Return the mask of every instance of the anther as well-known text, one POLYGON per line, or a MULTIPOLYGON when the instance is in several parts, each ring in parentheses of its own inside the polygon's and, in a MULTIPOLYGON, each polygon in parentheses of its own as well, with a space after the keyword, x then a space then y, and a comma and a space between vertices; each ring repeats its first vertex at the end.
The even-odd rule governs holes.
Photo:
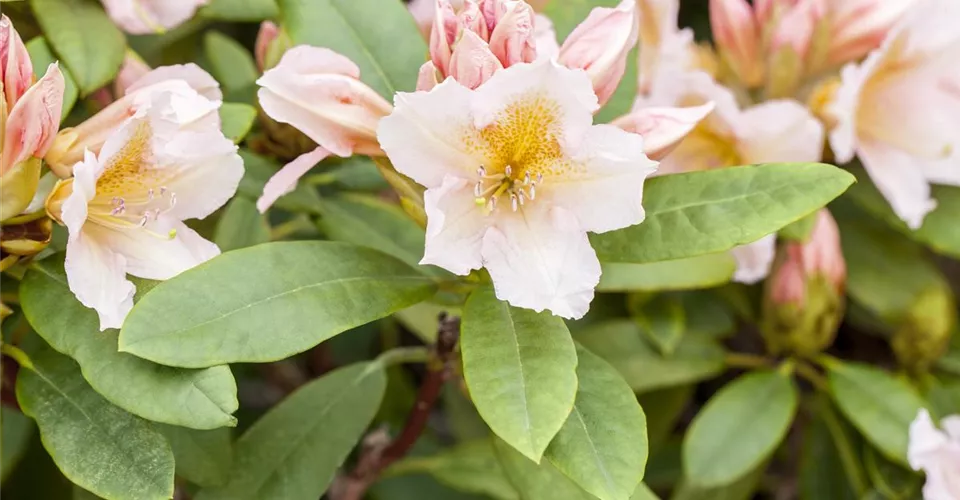
POLYGON ((513 170, 511 165, 507 165, 505 169, 505 176, 510 177, 512 176, 512 172, 513 170))
POLYGON ((477 172, 478 176, 482 177, 486 176, 486 172, 485 168, 481 165, 477 170, 477 172))
POLYGON ((171 192, 170 197, 169 207, 172 208, 176 205, 177 200, 176 195, 176 193, 171 192))
POLYGON ((165 186, 161 186, 160 189, 160 195, 162 196, 166 193, 167 189, 165 186))
POLYGON ((540 172, 538 172, 537 175, 537 182, 541 182, 542 184, 543 178, 543 174, 540 172))
POLYGON ((121 204, 112 209, 110 214, 114 216, 125 213, 125 209, 124 205, 121 204))
POLYGON ((511 193, 510 196, 512 209, 514 212, 518 210, 518 198, 516 194, 511 193))
POLYGON ((530 184, 531 180, 531 176, 529 172, 526 172, 525 175, 524 180, 524 184, 530 184))
POLYGON ((532 182, 529 188, 529 197, 532 201, 533 200, 535 199, 536 187, 536 182, 532 182))
POLYGON ((482 182, 477 182, 475 185, 474 191, 475 197, 480 197, 482 193, 482 182))
POLYGON ((489 201, 489 205, 491 210, 497 209, 496 208, 497 202, 497 198, 495 197, 491 197, 489 201))
POLYGON ((154 196, 154 190, 151 188, 147 190, 148 200, 153 200, 154 196))
POLYGON ((526 195, 522 188, 518 190, 519 205, 520 203, 521 207, 524 203, 526 195))
POLYGON ((144 227, 146 224, 148 220, 149 213, 144 213, 141 218, 139 222, 139 227, 144 227))

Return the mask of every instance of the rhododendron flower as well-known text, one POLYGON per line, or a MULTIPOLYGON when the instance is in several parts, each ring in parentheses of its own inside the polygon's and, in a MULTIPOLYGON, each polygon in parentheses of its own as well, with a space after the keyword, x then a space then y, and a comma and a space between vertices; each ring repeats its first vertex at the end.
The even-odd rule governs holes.
POLYGON ((678 26, 679 0, 638 0, 640 24, 639 31, 639 60, 638 64, 639 94, 644 95, 650 93, 658 80, 669 80, 675 73, 688 71, 695 63, 695 47, 693 30, 686 28, 681 30, 678 26))
POLYGON ((839 162, 846 162, 858 155, 870 177, 898 215, 913 229, 920 227, 924 218, 937 205, 930 195, 930 183, 960 185, 960 158, 956 147, 960 144, 960 75, 955 68, 960 53, 960 31, 955 29, 960 21, 960 3, 947 0, 924 0, 911 9, 882 46, 859 65, 849 65, 843 69, 841 85, 829 110, 836 123, 829 140, 839 162))
POLYGON ((150 66, 145 63, 138 55, 129 50, 126 54, 122 65, 114 81, 114 94, 118 97, 125 95, 128 88, 132 87, 136 82, 148 74, 151 70, 150 66))
MULTIPOLYGON (((821 124, 800 104, 791 100, 772 100, 741 110, 731 92, 702 72, 691 72, 676 76, 658 88, 656 93, 645 99, 638 100, 636 107, 640 109, 649 106, 692 106, 713 102, 717 108, 696 126, 690 134, 661 162, 660 173, 672 173, 720 168, 738 165, 778 162, 812 162, 821 159, 824 132, 821 124)), ((751 283, 758 281, 767 275, 774 256, 775 235, 771 235, 753 243, 732 250, 738 262, 738 268, 734 277, 736 281, 751 283)))
POLYGON ((668 154, 707 116, 712 112, 715 107, 713 101, 701 105, 681 108, 669 107, 637 107, 630 113, 615 119, 610 123, 630 132, 640 134, 644 139, 644 145, 646 156, 659 161, 668 154))
POLYGON ((433 264, 462 275, 483 267, 491 274, 497 297, 516 306, 540 311, 547 309, 562 317, 579 318, 587 311, 600 276, 600 264, 587 238, 587 232, 606 232, 639 223, 645 218, 641 203, 643 180, 655 170, 655 163, 644 155, 642 138, 609 125, 592 125, 591 115, 599 106, 587 74, 543 59, 531 64, 518 64, 497 72, 485 83, 474 91, 449 78, 429 92, 397 93, 394 112, 381 121, 378 131, 379 142, 397 170, 426 187, 427 240, 422 264, 433 264))
POLYGON ((761 53, 761 31, 751 7, 746 0, 710 0, 709 7, 710 22, 716 44, 721 55, 732 70, 746 85, 753 86, 760 82, 764 75, 764 66, 761 53))
POLYGON ((207 4, 210 0, 101 0, 106 11, 115 24, 128 33, 133 34, 147 34, 160 33, 180 25, 191 18, 199 7, 207 4))
POLYGON ((914 470, 923 470, 926 475, 926 482, 923 489, 924 500, 955 500, 960 498, 960 415, 947 416, 940 421, 941 431, 934 424, 927 409, 921 409, 910 427, 909 437, 908 460, 914 470))
POLYGON ((66 225, 69 232, 65 267, 70 289, 85 306, 95 309, 99 315, 101 329, 120 327, 132 306, 135 286, 126 279, 126 274, 157 280, 168 279, 217 255, 219 251, 216 245, 204 239, 181 221, 205 217, 219 208, 235 193, 244 170, 235 145, 221 133, 217 116, 220 102, 207 99, 180 80, 176 85, 149 94, 149 100, 139 103, 134 114, 109 136, 97 155, 87 150, 83 160, 73 168, 74 177, 59 182, 47 201, 47 212, 56 220, 66 225))
POLYGON ((266 114, 278 122, 290 124, 304 133, 320 146, 316 149, 301 156, 286 166, 268 182, 257 204, 262 213, 277 199, 294 188, 299 178, 317 163, 330 154, 347 157, 353 154, 382 155, 376 135, 378 121, 392 111, 389 103, 373 90, 359 80, 360 70, 350 59, 328 49, 308 46, 298 46, 287 51, 277 65, 265 73, 257 82, 261 87, 258 94, 260 104, 266 114))
POLYGON ((838 65, 861 58, 880 45, 890 30, 918 0, 825 0, 828 4, 828 15, 830 31, 829 40, 830 45, 828 62, 834 65, 838 65))

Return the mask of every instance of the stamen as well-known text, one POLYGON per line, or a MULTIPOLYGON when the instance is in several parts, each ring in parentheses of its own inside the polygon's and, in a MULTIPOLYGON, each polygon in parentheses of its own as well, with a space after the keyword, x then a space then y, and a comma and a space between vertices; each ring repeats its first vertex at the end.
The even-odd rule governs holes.
POLYGON ((529 198, 532 200, 536 199, 535 198, 536 192, 536 182, 532 182, 529 189, 530 190, 529 194, 529 198))
POLYGON ((543 175, 542 172, 538 172, 537 175, 537 182, 538 182, 542 183, 543 179, 543 175))
POLYGON ((148 197, 148 201, 152 201, 154 197, 154 191, 151 187, 147 192, 148 197))
POLYGON ((525 173, 524 182, 524 184, 530 184, 531 180, 531 176, 529 171, 525 173))
POLYGON ((112 209, 110 213, 112 216, 121 215, 125 212, 125 206, 121 204, 112 209))
POLYGON ((491 198, 490 198, 489 202, 490 210, 492 210, 496 209, 497 203, 497 198, 495 197, 491 198))
POLYGON ((145 227, 146 224, 148 220, 148 213, 144 213, 138 223, 139 227, 145 227))
POLYGON ((166 193, 167 189, 165 186, 161 186, 160 189, 160 195, 162 196, 166 193))
POLYGON ((171 209, 175 207, 177 201, 176 194, 176 193, 171 192, 170 197, 170 201, 169 208, 171 209))
POLYGON ((481 165, 477 170, 477 173, 479 177, 484 177, 486 176, 486 172, 485 168, 481 165))
POLYGON ((475 185, 474 191, 475 197, 480 197, 483 191, 482 188, 482 182, 477 182, 475 185))
POLYGON ((510 194, 511 204, 512 209, 515 213, 518 209, 518 198, 516 194, 512 193, 510 194))
POLYGON ((510 177, 512 176, 512 172, 513 170, 511 165, 507 165, 504 172, 505 176, 510 177))
POLYGON ((524 203, 526 195, 522 188, 521 187, 518 191, 519 204, 522 206, 524 203))

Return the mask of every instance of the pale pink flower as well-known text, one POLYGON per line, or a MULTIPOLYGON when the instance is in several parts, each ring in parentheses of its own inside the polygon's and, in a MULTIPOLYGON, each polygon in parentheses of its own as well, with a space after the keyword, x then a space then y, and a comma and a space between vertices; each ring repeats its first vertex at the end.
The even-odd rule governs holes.
POLYGON ((126 274, 154 280, 168 279, 217 255, 220 251, 215 244, 205 240, 182 222, 187 219, 204 218, 227 202, 235 193, 244 170, 235 145, 221 133, 218 120, 197 116, 200 112, 215 116, 220 103, 202 96, 183 81, 176 81, 162 89, 149 93, 133 114, 109 135, 98 155, 87 149, 84 159, 71 169, 75 177, 59 182, 45 204, 50 215, 67 226, 69 233, 65 266, 69 287, 82 304, 98 311, 101 329, 119 328, 131 308, 135 286, 126 278, 126 274))
POLYGON ((876 185, 898 215, 911 228, 919 228, 926 214, 937 206, 930 192, 930 183, 960 185, 960 73, 956 70, 960 56, 960 3, 952 0, 922 0, 908 12, 879 49, 870 54, 862 64, 846 66, 842 72, 842 83, 829 109, 837 124, 830 134, 830 142, 839 162, 846 162, 857 156, 876 185))
POLYGON ((127 89, 150 72, 151 68, 140 57, 128 50, 121 67, 115 79, 114 86, 114 95, 121 96, 126 94, 127 89))
POLYGON ((835 221, 827 209, 821 209, 816 216, 817 220, 807 242, 787 242, 784 247, 784 259, 771 279, 770 288, 770 298, 776 304, 792 304, 802 307, 807 298, 807 282, 818 275, 824 277, 836 293, 842 293, 846 280, 846 266, 841 247, 839 230, 835 221))
POLYGON ((503 69, 502 64, 490 49, 489 45, 480 38, 475 32, 466 30, 457 44, 450 60, 449 75, 468 88, 475 89, 490 78, 498 70, 503 69))
POLYGON ((676 75, 690 70, 695 62, 695 47, 693 31, 687 28, 681 30, 678 26, 679 0, 638 0, 640 25, 639 32, 639 43, 638 80, 640 95, 648 95, 662 81, 668 81, 676 75))
POLYGON ((260 26, 255 43, 255 59, 258 68, 262 71, 267 70, 266 61, 270 46, 280 35, 280 29, 273 21, 263 21, 260 26))
MULTIPOLYGON (((533 62, 536 58, 535 33, 534 22, 535 14, 532 8, 525 2, 518 0, 486 0, 485 5, 493 5, 492 9, 495 13, 495 23, 490 30, 489 43, 491 50, 505 67, 520 63, 533 62)), ((491 18, 487 17, 488 27, 491 18)))
POLYGON ((550 59, 558 56, 560 49, 557 39, 557 36, 552 21, 546 16, 538 13, 535 19, 534 33, 534 37, 537 54, 537 59, 550 59))
POLYGON ((880 45, 890 30, 918 0, 827 0, 829 10, 830 32, 830 47, 828 62, 835 66, 862 58, 880 45))
POLYGON ((733 71, 748 87, 759 83, 763 77, 763 68, 761 54, 761 33, 752 9, 746 0, 710 0, 709 9, 712 30, 716 44, 721 55, 733 71))
POLYGON ((34 82, 34 77, 32 63, 26 48, 19 34, 13 26, 9 18, 5 15, 0 15, 0 82, 6 108, 9 112, 18 100, 34 82))
POLYGON ((921 409, 909 429, 908 461, 914 470, 926 472, 926 482, 923 489, 923 500, 960 500, 960 415, 947 416, 940 421, 941 430, 935 425, 927 409, 921 409))
POLYGON ((460 275, 485 267, 490 274, 498 297, 514 305, 540 311, 547 309, 560 316, 577 319, 587 311, 600 276, 600 264, 587 238, 587 232, 605 232, 637 224, 645 218, 641 202, 643 182, 657 165, 643 154, 643 138, 609 125, 592 126, 592 114, 599 106, 590 81, 584 72, 567 69, 548 59, 518 65, 496 72, 491 79, 473 91, 450 78, 428 92, 397 93, 394 112, 380 122, 378 136, 382 147, 398 171, 426 187, 427 238, 423 264, 434 264, 460 275))
POLYGON ((643 136, 645 154, 652 159, 660 160, 668 154, 707 116, 712 112, 715 107, 713 101, 701 105, 681 108, 673 107, 638 107, 631 112, 612 121, 611 124, 630 132, 643 136))
POLYGON ((205 5, 210 0, 101 0, 103 6, 114 23, 129 34, 149 34, 160 33, 178 26, 190 19, 199 7, 205 5))
POLYGON ((328 49, 308 46, 298 46, 287 51, 277 65, 265 73, 257 82, 261 87, 258 93, 259 102, 265 113, 278 122, 290 124, 315 141, 323 152, 313 151, 305 158, 296 160, 278 173, 279 179, 267 185, 258 205, 262 212, 277 199, 295 186, 296 180, 309 169, 302 166, 312 158, 318 160, 331 153, 345 158, 354 154, 382 155, 376 136, 378 121, 393 110, 389 103, 359 80, 359 68, 347 58, 328 49))
POLYGON ((795 4, 785 11, 774 30, 772 37, 770 51, 774 52, 788 45, 799 57, 801 61, 805 60, 811 47, 815 31, 826 15, 826 0, 799 0, 795 4))

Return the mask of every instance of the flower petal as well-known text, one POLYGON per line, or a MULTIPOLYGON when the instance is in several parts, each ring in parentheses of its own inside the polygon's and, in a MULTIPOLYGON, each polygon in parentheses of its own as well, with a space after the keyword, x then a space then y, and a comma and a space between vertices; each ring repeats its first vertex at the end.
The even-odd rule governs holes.
POLYGON ((824 129, 818 120, 803 106, 793 100, 778 100, 765 102, 747 109, 740 115, 735 124, 735 131, 739 144, 739 152, 744 163, 799 162, 815 162, 821 159, 823 149, 824 129))
POLYGON ((534 37, 536 49, 537 60, 546 59, 555 59, 559 54, 560 49, 555 30, 552 21, 546 16, 542 14, 537 14, 534 23, 534 37))
POLYGON ((416 90, 419 91, 429 91, 438 85, 437 74, 437 69, 432 61, 427 61, 419 68, 416 90))
POLYGON ((570 319, 581 318, 588 310, 601 274, 600 264, 585 232, 579 227, 575 214, 559 207, 551 207, 544 203, 533 203, 517 212, 507 213, 497 219, 497 225, 489 229, 483 239, 481 251, 484 263, 493 280, 496 296, 514 306, 532 309, 538 312, 546 309, 559 316, 570 319))
POLYGON ((612 124, 617 126, 627 131, 641 135, 644 140, 644 151, 650 158, 657 159, 663 158, 707 116, 716 108, 712 101, 702 105, 689 107, 655 107, 641 108, 613 121, 612 124))
POLYGON ((223 206, 236 192, 244 173, 243 159, 237 154, 237 147, 219 131, 203 132, 183 131, 174 135, 164 142, 155 139, 155 146, 160 150, 155 154, 166 163, 163 168, 171 173, 164 185, 154 187, 155 190, 164 187, 176 194, 177 201, 167 213, 180 220, 204 218, 223 206))
POLYGON ((16 164, 31 157, 43 157, 52 145, 60 125, 65 81, 57 63, 51 63, 48 68, 46 74, 23 94, 14 106, 6 120, 4 133, 2 157, 0 161, 0 171, 4 171, 16 164))
POLYGON ((733 248, 731 251, 737 263, 737 268, 732 279, 738 283, 752 284, 758 282, 763 279, 769 274, 775 255, 776 234, 771 234, 751 243, 733 248))
POLYGON ((155 34, 180 25, 192 17, 198 7, 204 4, 209 0, 101 0, 107 13, 115 23, 128 33, 133 34, 155 34))
POLYGON ((61 219, 68 229, 70 242, 79 237, 88 215, 88 203, 95 197, 97 180, 105 169, 93 153, 88 150, 85 153, 85 159, 74 167, 72 182, 69 180, 60 182, 71 182, 72 190, 63 204, 62 208, 61 219))
POLYGON ((880 143, 870 141, 861 143, 858 154, 871 179, 890 204, 894 211, 911 229, 919 229, 925 216, 937 206, 936 200, 931 197, 930 187, 922 169, 917 165, 922 161, 902 151, 880 143))
POLYGON ((95 309, 99 315, 101 331, 110 328, 120 328, 126 316, 132 308, 135 287, 125 276, 126 258, 112 251, 97 238, 98 234, 85 230, 68 241, 66 251, 65 269, 70 290, 84 306, 95 309))
POLYGON ((424 206, 427 216, 426 246, 421 264, 433 264, 459 275, 466 275, 472 270, 482 268, 481 242, 489 222, 482 208, 476 204, 470 182, 465 179, 447 175, 440 187, 428 189, 424 195, 424 206))
POLYGON ((83 235, 92 234, 97 242, 125 259, 126 270, 129 274, 143 278, 157 280, 169 279, 220 254, 219 248, 215 244, 204 239, 191 229, 181 222, 161 216, 159 220, 149 222, 145 228, 113 229, 92 222, 84 228, 83 235), (170 234, 175 234, 173 238, 164 237, 170 234))
POLYGON ((166 66, 162 66, 152 70, 142 76, 127 87, 125 95, 130 95, 139 90, 144 89, 156 84, 176 80, 182 80, 198 93, 208 99, 216 101, 222 100, 222 94, 218 82, 208 73, 193 63, 166 66))
POLYGON ((471 89, 475 89, 485 82, 497 71, 503 68, 502 64, 490 50, 489 46, 474 31, 465 30, 462 35, 454 50, 450 60, 449 75, 453 77, 463 85, 471 89))
POLYGON ((331 154, 320 146, 310 152, 303 154, 284 166, 268 180, 263 189, 263 193, 256 203, 258 209, 262 214, 282 196, 293 191, 297 184, 298 180, 318 163, 331 154))
POLYGON ((910 466, 915 470, 923 469, 929 466, 932 462, 936 462, 936 454, 948 441, 948 437, 935 426, 929 413, 926 409, 921 409, 911 424, 909 430, 909 445, 907 455, 910 466))

